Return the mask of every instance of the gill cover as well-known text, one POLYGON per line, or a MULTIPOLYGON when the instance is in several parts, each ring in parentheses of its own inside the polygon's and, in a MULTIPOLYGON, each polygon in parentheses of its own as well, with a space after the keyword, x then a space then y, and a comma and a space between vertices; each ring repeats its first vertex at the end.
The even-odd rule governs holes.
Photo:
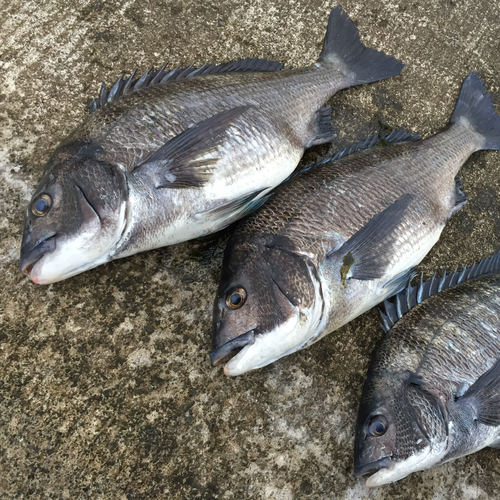
POLYGON ((354 474, 358 476, 375 472, 367 481, 367 486, 373 487, 399 480, 412 472, 430 467, 441 460, 446 449, 448 438, 447 411, 439 397, 425 387, 423 380, 413 374, 386 371, 382 373, 372 373, 365 382, 356 428, 354 464, 354 474))
POLYGON ((214 305, 213 338, 213 350, 211 357, 213 364, 218 364, 224 357, 239 351, 227 364, 224 371, 228 375, 236 375, 265 365, 280 357, 298 343, 293 333, 299 323, 302 309, 313 306, 315 296, 315 289, 310 277, 310 265, 307 258, 295 252, 292 242, 287 238, 274 235, 260 235, 255 238, 233 237, 226 248, 220 284, 214 305))
POLYGON ((35 283, 44 284, 52 283, 72 276, 106 261, 124 229, 127 194, 127 186, 124 174, 118 167, 109 163, 101 162, 97 159, 98 148, 90 144, 81 145, 74 144, 59 148, 51 159, 39 184, 26 210, 19 270, 29 275, 35 283))

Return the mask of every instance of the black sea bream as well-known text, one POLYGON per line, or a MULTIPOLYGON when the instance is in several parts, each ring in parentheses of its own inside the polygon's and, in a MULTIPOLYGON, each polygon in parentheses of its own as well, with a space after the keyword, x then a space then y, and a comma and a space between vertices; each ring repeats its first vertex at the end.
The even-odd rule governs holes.
POLYGON ((493 257, 484 260, 479 264, 439 279, 434 278, 417 286, 409 286, 395 297, 384 303, 383 324, 386 334, 374 353, 364 386, 356 430, 355 451, 355 475, 376 472, 367 479, 367 486, 378 486, 398 480, 413 472, 425 469, 477 451, 487 446, 500 447, 500 252, 493 257))
POLYGON ((305 148, 331 140, 330 109, 324 102, 340 89, 397 75, 404 66, 398 61, 361 43, 354 24, 338 6, 332 11, 322 52, 316 64, 302 69, 280 71, 282 64, 266 60, 248 59, 225 64, 165 71, 149 71, 139 79, 120 77, 109 93, 103 87, 100 97, 92 102, 90 115, 55 151, 26 211, 20 267, 35 283, 46 284, 64 279, 109 261, 143 251, 184 241, 216 231, 249 213, 266 201, 269 191, 289 176, 298 164, 305 148))
MULTIPOLYGON (((465 80, 449 126, 430 138, 359 152, 312 168, 279 187, 266 205, 239 225, 227 246, 220 283, 214 306, 214 329, 212 362, 217 363, 230 354, 240 350, 225 366, 225 374, 237 375, 266 365, 284 356, 306 347, 345 324, 402 288, 415 267, 435 244, 448 220, 466 201, 460 182, 456 176, 461 166, 472 153, 481 149, 500 149, 500 120, 478 75, 473 73, 465 80)), ((389 138, 389 143, 412 138, 394 132, 389 138)))

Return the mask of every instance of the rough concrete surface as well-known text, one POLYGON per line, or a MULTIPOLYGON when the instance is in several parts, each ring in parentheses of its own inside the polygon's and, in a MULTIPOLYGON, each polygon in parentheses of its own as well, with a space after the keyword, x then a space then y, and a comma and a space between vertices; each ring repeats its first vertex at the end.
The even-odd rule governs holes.
MULTIPOLYGON (((113 81, 122 70, 144 69, 167 60, 170 64, 220 62, 242 57, 268 57, 296 67, 314 62, 319 53, 329 12, 336 4, 326 0, 211 0, 20 1, 2 0, 0 40, 0 263, 2 276, 0 311, 0 498, 205 499, 273 498, 278 499, 399 499, 498 498, 500 458, 497 450, 489 449, 372 491, 352 475, 354 423, 363 379, 371 352, 382 333, 374 310, 309 348, 255 372, 231 380, 209 364, 211 309, 228 231, 199 240, 122 259, 51 286, 36 286, 17 270, 24 210, 48 157, 60 140, 83 120, 86 100, 95 96, 101 80, 113 81)), ((357 23, 364 43, 400 58, 408 65, 400 77, 344 91, 330 100, 339 137, 333 149, 384 128, 401 126, 427 136, 446 126, 463 79, 474 68, 484 78, 498 108, 500 73, 500 10, 497 0, 343 0, 342 7, 357 23)), ((461 176, 470 202, 450 223, 421 267, 425 273, 475 261, 500 247, 500 152, 480 152, 464 165, 461 176)), ((309 151, 306 160, 328 152, 328 146, 309 151)))

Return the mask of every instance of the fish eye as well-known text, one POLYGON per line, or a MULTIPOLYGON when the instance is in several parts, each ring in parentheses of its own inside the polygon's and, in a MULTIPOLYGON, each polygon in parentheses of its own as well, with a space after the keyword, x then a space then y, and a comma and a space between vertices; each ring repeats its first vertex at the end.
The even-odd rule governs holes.
POLYGON ((47 194, 43 193, 35 198, 31 205, 31 210, 34 215, 38 217, 44 216, 50 209, 52 205, 52 198, 47 194))
POLYGON ((368 433, 372 436, 379 437, 385 434, 387 430, 388 426, 388 422, 386 418, 382 415, 374 415, 370 420, 368 427, 368 433))
POLYGON ((244 303, 246 299, 247 295, 245 289, 241 288, 237 288, 232 291, 227 295, 226 300, 226 305, 231 309, 237 309, 241 307, 244 303))

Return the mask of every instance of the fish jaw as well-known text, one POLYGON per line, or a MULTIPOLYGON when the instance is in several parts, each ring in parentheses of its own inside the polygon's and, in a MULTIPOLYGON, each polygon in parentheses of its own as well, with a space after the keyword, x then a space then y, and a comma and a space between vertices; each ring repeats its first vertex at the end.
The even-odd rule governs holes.
POLYGON ((324 328, 327 316, 325 312, 326 305, 320 292, 321 284, 315 280, 314 284, 316 296, 312 307, 303 310, 293 307, 294 312, 287 321, 283 322, 271 331, 253 336, 253 343, 244 346, 224 367, 224 374, 228 376, 234 376, 243 374, 249 371, 263 367, 281 358, 297 351, 312 343, 311 339, 315 339, 320 331, 324 328))
POLYGON ((357 476, 365 475, 375 471, 376 472, 382 469, 389 468, 391 465, 391 456, 387 456, 373 462, 361 465, 355 464, 354 471, 354 475, 357 476))
POLYGON ((29 236, 24 238, 21 249, 21 257, 19 265, 20 271, 25 274, 30 275, 33 269, 46 254, 54 251, 56 247, 56 243, 55 239, 56 233, 50 233, 44 235, 41 241, 37 241, 31 248, 29 236))
POLYGON ((288 350, 287 354, 295 351, 300 331, 296 328, 299 323, 299 314, 294 315, 271 332, 256 335, 253 343, 245 346, 224 366, 224 374, 228 376, 235 376, 243 374, 249 371, 263 367, 275 361, 284 355, 283 349, 288 350))
POLYGON ((50 284, 63 280, 97 266, 107 260, 107 255, 102 255, 103 249, 98 246, 88 249, 86 234, 71 239, 65 238, 55 239, 54 249, 50 252, 46 253, 38 260, 32 266, 29 273, 30 278, 34 283, 43 285, 50 284))
POLYGON ((213 365, 216 366, 226 357, 234 352, 239 351, 245 346, 253 344, 255 341, 255 330, 251 330, 227 342, 216 349, 210 354, 210 359, 213 365))
POLYGON ((440 462, 444 457, 446 453, 446 447, 445 443, 437 443, 437 446, 430 445, 426 447, 404 460, 400 461, 392 459, 389 465, 384 467, 383 461, 379 461, 382 468, 366 480, 366 486, 370 488, 381 486, 400 480, 412 473, 430 468, 440 462))

